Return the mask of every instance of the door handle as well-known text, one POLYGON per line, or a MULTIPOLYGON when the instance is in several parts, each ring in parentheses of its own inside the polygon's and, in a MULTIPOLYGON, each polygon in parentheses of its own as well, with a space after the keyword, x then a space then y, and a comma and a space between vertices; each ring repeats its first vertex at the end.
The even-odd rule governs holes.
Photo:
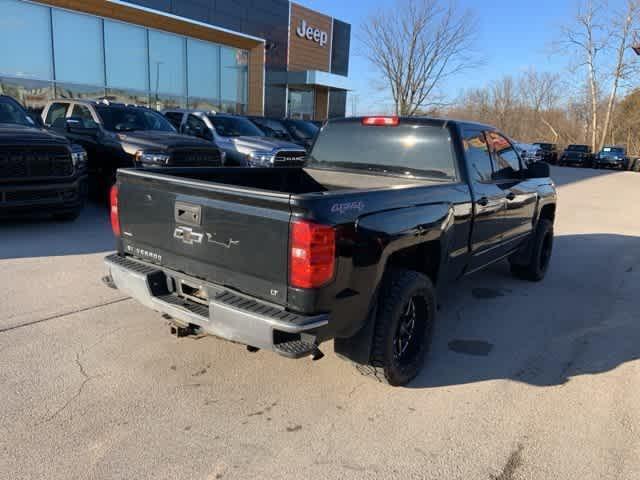
POLYGON ((506 197, 508 199, 506 200, 512 201, 516 198, 516 194, 512 192, 509 192, 506 197))
POLYGON ((487 197, 482 197, 477 201, 478 205, 479 205, 484 207, 488 205, 489 201, 487 197))

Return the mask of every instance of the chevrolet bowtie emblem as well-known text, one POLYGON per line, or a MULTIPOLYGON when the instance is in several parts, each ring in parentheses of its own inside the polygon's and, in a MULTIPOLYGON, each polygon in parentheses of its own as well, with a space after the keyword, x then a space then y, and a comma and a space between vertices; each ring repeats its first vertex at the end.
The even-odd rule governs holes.
POLYGON ((177 227, 174 232, 174 238, 181 240, 184 243, 190 245, 197 244, 201 244, 205 235, 201 233, 194 232, 192 228, 186 227, 177 227))
POLYGON ((229 249, 233 246, 239 245, 240 242, 231 238, 225 243, 217 241, 214 238, 216 234, 195 232, 191 227, 181 227, 183 226, 175 228, 173 237, 189 245, 198 244, 202 244, 206 234, 207 243, 212 244, 229 249))

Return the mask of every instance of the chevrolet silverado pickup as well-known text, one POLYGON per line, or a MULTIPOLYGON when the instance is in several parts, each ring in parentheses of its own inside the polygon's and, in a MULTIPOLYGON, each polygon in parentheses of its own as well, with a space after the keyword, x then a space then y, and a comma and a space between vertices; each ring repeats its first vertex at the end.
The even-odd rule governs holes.
POLYGON ((65 138, 47 131, 31 117, 23 107, 11 97, 0 95, 0 217, 12 217, 36 214, 47 214, 61 220, 75 220, 83 208, 87 191, 87 154, 80 145, 73 145, 65 138))
POLYGON ((428 351, 436 314, 437 292, 453 281, 506 258, 515 277, 537 282, 544 277, 552 255, 556 194, 547 163, 538 162, 525 166, 508 138, 488 125, 425 118, 367 117, 330 121, 321 129, 304 168, 121 169, 111 193, 111 223, 117 238, 117 252, 105 259, 108 272, 103 281, 167 317, 178 335, 209 334, 246 345, 249 350, 267 349, 288 357, 322 356, 318 346, 333 338, 336 354, 353 362, 362 373, 392 385, 404 385, 418 374, 428 351))

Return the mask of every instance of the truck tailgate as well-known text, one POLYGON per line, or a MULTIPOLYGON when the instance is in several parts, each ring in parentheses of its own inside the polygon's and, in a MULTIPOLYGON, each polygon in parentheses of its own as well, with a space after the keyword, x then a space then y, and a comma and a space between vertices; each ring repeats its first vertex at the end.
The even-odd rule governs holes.
POLYGON ((289 223, 291 215, 289 195, 186 179, 156 173, 122 170, 118 174, 118 202, 124 252, 144 260, 279 304, 286 303, 289 223))

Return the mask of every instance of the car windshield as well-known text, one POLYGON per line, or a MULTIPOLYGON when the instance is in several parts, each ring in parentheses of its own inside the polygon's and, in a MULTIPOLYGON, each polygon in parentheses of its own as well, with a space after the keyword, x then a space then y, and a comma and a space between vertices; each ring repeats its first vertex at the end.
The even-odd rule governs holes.
POLYGON ((604 147, 602 151, 600 153, 601 156, 623 156, 625 151, 621 148, 608 147, 604 147))
POLYGON ((589 151, 589 147, 585 145, 569 145, 567 148, 568 151, 585 152, 585 153, 589 151))
POLYGON ((214 127, 217 134, 223 137, 254 136, 264 137, 265 135, 263 131, 262 131, 247 119, 240 117, 213 115, 209 115, 208 117, 214 127))
POLYGON ((34 121, 18 103, 6 98, 0 98, 0 124, 14 124, 33 127, 36 126, 34 121))
POLYGON ((308 166, 318 168, 354 170, 374 173, 407 177, 428 177, 445 181, 454 181, 457 177, 455 159, 449 129, 441 125, 402 123, 395 127, 364 126, 359 122, 344 122, 328 123, 317 138, 310 155, 308 166))
POLYGON ((306 140, 310 140, 314 138, 319 129, 320 128, 313 124, 312 123, 299 120, 286 120, 287 124, 292 131, 292 133, 298 137, 306 140))
POLYGON ((535 145, 539 147, 540 149, 545 150, 551 150, 553 146, 552 144, 546 143, 537 143, 533 145, 535 145))
POLYGON ((105 129, 116 132, 121 132, 138 131, 142 130, 147 131, 155 131, 176 132, 175 128, 160 114, 149 109, 137 107, 97 106, 96 110, 101 119, 105 129))

